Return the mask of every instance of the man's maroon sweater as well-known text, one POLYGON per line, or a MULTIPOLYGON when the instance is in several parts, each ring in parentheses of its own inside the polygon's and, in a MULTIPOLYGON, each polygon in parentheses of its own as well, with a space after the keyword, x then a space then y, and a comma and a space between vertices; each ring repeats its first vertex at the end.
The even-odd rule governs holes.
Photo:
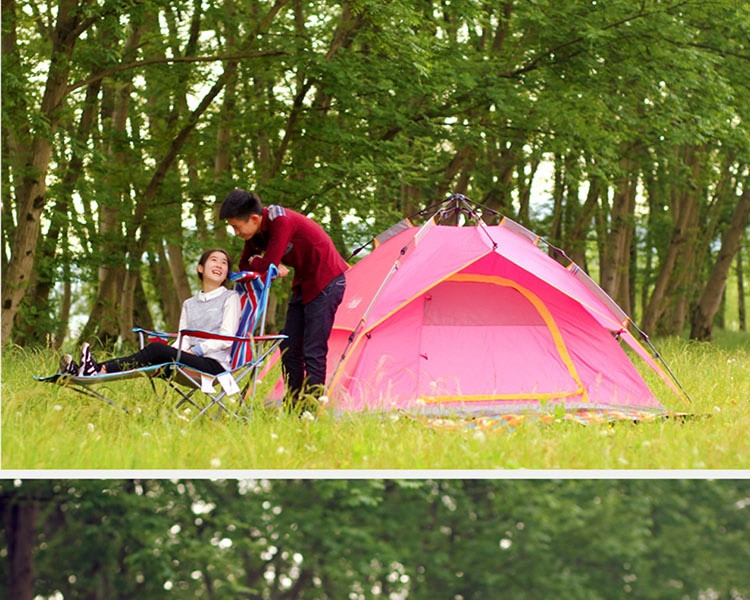
POLYGON ((317 223, 301 214, 277 205, 271 205, 263 208, 263 216, 259 230, 253 237, 245 242, 239 265, 239 269, 265 272, 270 264, 283 264, 294 269, 293 288, 301 294, 303 304, 310 303, 335 278, 349 267, 336 249, 331 239, 317 223))

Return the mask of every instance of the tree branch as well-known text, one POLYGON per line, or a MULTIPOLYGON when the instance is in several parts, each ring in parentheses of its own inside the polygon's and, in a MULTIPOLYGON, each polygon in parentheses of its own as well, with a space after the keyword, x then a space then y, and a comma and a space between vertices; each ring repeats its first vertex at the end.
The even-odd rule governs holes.
POLYGON ((286 51, 259 51, 253 52, 214 56, 194 57, 161 57, 122 64, 115 67, 98 73, 85 80, 74 83, 67 88, 66 95, 74 91, 106 77, 128 70, 156 64, 175 63, 208 62, 216 62, 231 61, 246 58, 253 58, 279 56, 290 54, 286 51))
MULTIPOLYGON (((505 74, 501 74, 499 77, 512 78, 535 69, 542 60, 557 53, 566 47, 574 45, 584 40, 584 36, 578 36, 546 51, 533 59, 525 65, 505 74)), ((684 0, 673 5, 660 10, 644 11, 645 6, 642 2, 639 12, 608 24, 601 27, 601 31, 606 31, 610 29, 616 28, 638 19, 646 17, 659 12, 669 12, 689 3, 689 0, 684 0)))
POLYGON ((729 50, 708 45, 709 44, 702 44, 694 42, 682 42, 671 39, 661 34, 660 39, 676 46, 683 47, 692 47, 716 53, 722 56, 730 56, 744 60, 750 60, 750 55, 741 54, 737 52, 733 52, 729 50))

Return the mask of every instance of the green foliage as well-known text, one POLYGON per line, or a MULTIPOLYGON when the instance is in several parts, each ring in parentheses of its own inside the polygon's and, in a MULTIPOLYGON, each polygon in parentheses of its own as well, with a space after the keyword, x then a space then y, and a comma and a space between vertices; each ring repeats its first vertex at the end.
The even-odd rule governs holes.
POLYGON ((750 591, 750 581, 745 568, 750 552, 747 512, 750 489, 743 480, 404 480, 135 480, 61 480, 8 482, 0 484, 0 494, 7 504, 34 502, 41 508, 35 543, 35 592, 45 597, 59 590, 67 598, 81 598, 97 593, 154 597, 233 598, 246 595, 256 597, 340 598, 344 597, 485 598, 501 594, 519 598, 654 598, 745 597, 750 591), (351 498, 371 498, 362 505, 351 498))
MULTIPOLYGON (((635 170, 642 180, 654 180, 662 205, 697 186, 684 166, 684 150, 701 146, 707 166, 701 201, 707 205, 721 165, 729 161, 740 180, 749 161, 747 7, 731 2, 509 2, 499 5, 466 0, 444 3, 362 0, 346 4, 328 1, 284 3, 273 19, 263 20, 275 3, 163 0, 136 3, 116 1, 85 6, 82 15, 93 23, 71 47, 69 92, 60 103, 62 118, 54 139, 54 160, 48 172, 44 228, 61 216, 68 234, 51 241, 53 256, 73 268, 50 276, 97 284, 100 263, 115 268, 153 260, 164 241, 197 248, 226 243, 222 224, 213 222, 211 210, 233 186, 256 188, 266 200, 301 210, 328 225, 343 253, 456 188, 510 216, 532 217, 528 225, 547 234, 543 197, 533 211, 522 210, 518 198, 532 162, 558 155, 574 168, 564 174, 571 194, 560 199, 575 216, 579 199, 571 193, 595 178, 608 186, 635 170), (157 170, 204 93, 227 70, 237 70, 200 117, 151 197, 145 198, 157 170), (89 90, 97 116, 88 132, 81 128, 89 90)), ((3 171, 3 187, 11 198, 30 158, 17 145, 49 127, 42 105, 42 82, 52 53, 52 23, 19 8, 3 17, 4 36, 17 38, 16 52, 3 53, 3 152, 9 168, 3 171)), ((649 240, 662 239, 662 212, 638 216, 649 240)), ((638 278, 648 295, 651 283, 648 273, 638 278)), ((583 227, 584 235, 593 229, 591 219, 583 227)), ((606 227, 595 233, 606 242, 606 227)), ((37 305, 53 309, 44 297, 37 305)), ((37 273, 50 277, 40 262, 37 273)), ((653 248, 661 261, 662 247, 653 248)))

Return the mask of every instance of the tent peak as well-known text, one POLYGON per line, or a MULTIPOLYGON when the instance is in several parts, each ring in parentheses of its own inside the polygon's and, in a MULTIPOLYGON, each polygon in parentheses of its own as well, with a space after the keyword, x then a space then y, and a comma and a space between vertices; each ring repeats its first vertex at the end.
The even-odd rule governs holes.
POLYGON ((416 214, 420 216, 428 216, 438 222, 444 221, 448 222, 452 220, 455 225, 459 225, 461 214, 465 217, 466 221, 472 220, 476 224, 484 224, 483 217, 486 213, 494 217, 502 217, 501 213, 472 200, 463 194, 454 193, 445 200, 437 204, 431 205, 416 214))

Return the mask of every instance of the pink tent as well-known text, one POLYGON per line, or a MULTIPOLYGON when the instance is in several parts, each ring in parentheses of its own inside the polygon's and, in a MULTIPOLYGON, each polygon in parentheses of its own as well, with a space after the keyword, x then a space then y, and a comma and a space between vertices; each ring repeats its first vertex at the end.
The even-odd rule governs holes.
POLYGON ((426 414, 492 414, 538 410, 563 404, 566 409, 628 409, 658 411, 663 408, 632 363, 621 344, 629 346, 679 395, 677 388, 629 331, 629 318, 575 263, 564 267, 539 247, 539 237, 506 218, 497 226, 488 226, 479 220, 472 226, 438 225, 440 212, 421 227, 407 225, 347 271, 347 290, 337 314, 329 345, 329 397, 335 410, 404 410, 426 414))

